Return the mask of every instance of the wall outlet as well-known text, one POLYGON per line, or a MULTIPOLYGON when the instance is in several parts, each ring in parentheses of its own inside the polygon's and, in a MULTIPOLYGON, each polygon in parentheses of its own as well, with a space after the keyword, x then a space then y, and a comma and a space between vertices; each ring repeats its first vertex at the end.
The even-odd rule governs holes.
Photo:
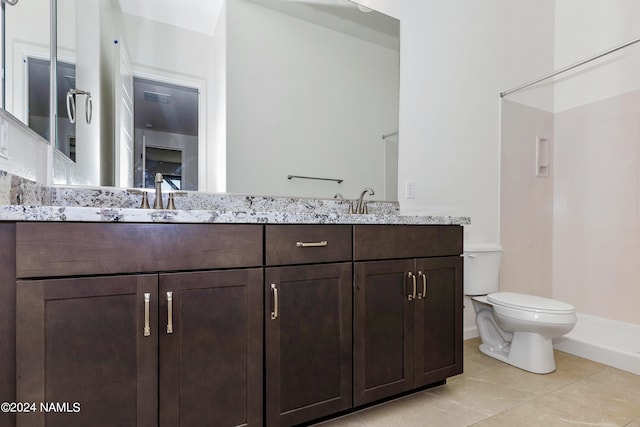
POLYGON ((405 198, 408 199, 414 199, 415 197, 415 182, 413 181, 406 181, 405 184, 405 198))

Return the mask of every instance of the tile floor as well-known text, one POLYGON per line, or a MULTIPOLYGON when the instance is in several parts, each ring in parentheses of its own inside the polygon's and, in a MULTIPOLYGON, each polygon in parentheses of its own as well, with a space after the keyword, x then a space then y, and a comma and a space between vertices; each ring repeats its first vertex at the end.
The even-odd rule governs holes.
POLYGON ((481 426, 525 426, 529 427, 582 426, 615 426, 640 427, 640 376, 613 368, 562 352, 556 352, 557 371, 544 375, 532 374, 486 356, 477 349, 479 338, 465 341, 464 352, 464 373, 448 380, 446 385, 420 392, 317 425, 317 427, 356 427, 481 426))

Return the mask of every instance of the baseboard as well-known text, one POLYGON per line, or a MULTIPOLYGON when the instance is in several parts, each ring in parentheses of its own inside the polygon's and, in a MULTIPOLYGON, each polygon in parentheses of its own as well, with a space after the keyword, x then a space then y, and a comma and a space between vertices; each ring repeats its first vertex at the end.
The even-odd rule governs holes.
POLYGON ((463 334, 463 340, 473 339, 474 338, 479 337, 478 329, 474 326, 475 327, 471 327, 464 329, 463 334))
POLYGON ((554 348, 558 350, 611 366, 640 375, 640 325, 629 324, 588 315, 578 314, 578 320, 576 326, 569 334, 554 340, 554 348))

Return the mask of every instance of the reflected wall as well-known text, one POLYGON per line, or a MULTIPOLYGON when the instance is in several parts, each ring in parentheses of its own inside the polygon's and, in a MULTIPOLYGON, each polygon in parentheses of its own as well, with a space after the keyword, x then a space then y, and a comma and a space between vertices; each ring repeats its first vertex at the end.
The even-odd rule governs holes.
POLYGON ((355 198, 365 186, 376 191, 375 200, 397 200, 397 174, 389 177, 391 185, 385 185, 385 160, 397 163, 397 142, 383 140, 382 135, 398 131, 399 83, 400 51, 385 47, 245 1, 227 2, 226 115, 227 191, 234 193, 274 194, 276 188, 279 195, 330 198, 339 191, 346 198, 355 198), (330 181, 287 179, 287 175, 297 175, 340 179, 344 180, 340 185, 330 181))

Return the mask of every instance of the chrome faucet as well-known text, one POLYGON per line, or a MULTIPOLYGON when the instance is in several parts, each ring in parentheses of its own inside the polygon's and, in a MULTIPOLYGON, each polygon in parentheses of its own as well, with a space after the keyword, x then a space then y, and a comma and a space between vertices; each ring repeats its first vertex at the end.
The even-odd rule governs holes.
POLYGON ((162 197, 162 193, 161 186, 163 181, 163 177, 161 173, 156 173, 155 176, 155 192, 154 209, 164 209, 162 197))
POLYGON ((355 212, 357 214, 362 214, 366 213, 366 205, 363 201, 364 197, 367 193, 368 192, 370 196, 375 194, 372 188, 365 188, 361 193, 357 201, 355 212))

